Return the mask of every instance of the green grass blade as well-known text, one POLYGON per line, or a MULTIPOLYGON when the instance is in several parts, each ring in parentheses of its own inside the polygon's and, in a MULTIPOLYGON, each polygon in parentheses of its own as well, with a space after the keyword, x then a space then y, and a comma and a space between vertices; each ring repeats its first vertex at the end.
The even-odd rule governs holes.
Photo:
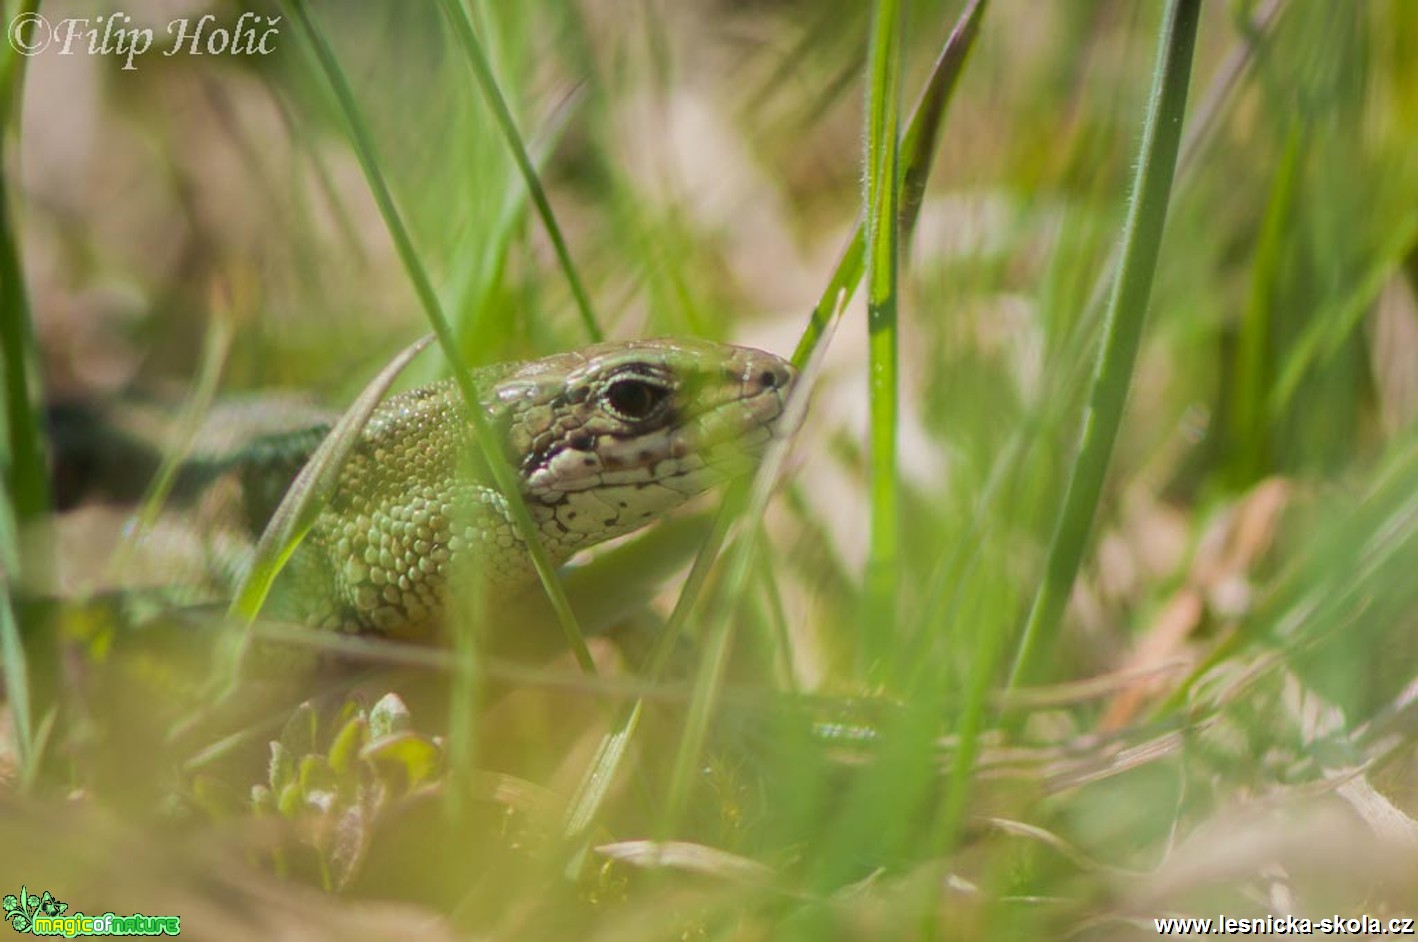
POLYGON ((597 343, 605 338, 594 312, 589 297, 580 278, 537 172, 481 45, 478 41, 466 9, 458 0, 441 0, 443 11, 452 27, 477 82, 502 132, 545 227, 576 303, 589 339, 597 343))
POLYGON ((1273 382, 1270 366, 1274 356, 1275 338, 1276 293, 1281 279, 1286 235, 1294 214, 1305 130, 1300 120, 1292 119, 1275 173, 1252 264, 1251 288, 1238 333, 1234 366, 1235 390, 1232 396, 1228 456, 1232 484, 1240 490, 1252 485, 1269 470, 1272 432, 1266 409, 1267 390, 1273 382))
POLYGON ((894 633, 900 557, 899 478, 897 442, 899 433, 898 368, 899 179, 898 154, 901 59, 901 10, 898 0, 880 0, 875 11, 871 54, 866 164, 866 225, 865 247, 867 278, 870 431, 868 459, 870 526, 860 650, 870 671, 877 671, 894 633))
MULTIPOLYGON (((1051 438, 1064 419, 1069 396, 1054 396, 1047 400, 1040 418, 1015 430, 993 461, 966 529, 955 538, 940 559, 929 581, 928 602, 913 634, 917 641, 905 652, 902 664, 925 665, 924 650, 934 641, 931 626, 941 624, 956 601, 943 596, 953 586, 959 586, 981 563, 975 548, 1006 496, 1016 492, 1019 475, 1028 473, 1033 443, 1051 438)), ((1175 189, 1180 191, 1215 137, 1226 103, 1235 97, 1237 89, 1271 39, 1286 5, 1283 0, 1272 0, 1256 12, 1222 64, 1213 75, 1193 121, 1189 123, 1179 151, 1175 189)), ((1073 331, 1058 362, 1085 365, 1066 369, 1057 376, 1056 388, 1066 389, 1082 381, 1086 360, 1081 353, 1096 332, 1094 325, 1107 297, 1120 253, 1114 249, 1100 269, 1077 327, 1073 331)))
MULTIPOLYGON (((731 482, 682 588, 675 606, 644 671, 651 684, 659 681, 701 597, 712 568, 734 522, 747 515, 749 520, 761 520, 788 453, 788 441, 779 441, 770 447, 751 480, 731 482)), ((731 621, 722 610, 713 626, 692 697, 685 734, 681 738, 668 797, 659 820, 661 838, 669 834, 681 809, 694 763, 702 749, 709 716, 723 678, 723 660, 731 621)), ((644 698, 637 698, 621 715, 613 730, 605 736, 579 785, 564 836, 578 842, 595 819, 643 714, 644 698)), ((821 346, 800 372, 798 385, 781 421, 786 428, 798 428, 810 398, 809 390, 820 370, 827 346, 821 346)), ((754 532, 749 534, 735 549, 720 599, 734 599, 743 594, 751 571, 754 532)), ((828 320, 829 337, 839 311, 828 320)))
MULTIPOLYGON (((770 446, 755 474, 746 485, 746 504, 736 500, 726 508, 750 523, 727 556, 725 577, 716 595, 718 604, 711 614, 707 636, 685 724, 660 821, 659 836, 670 837, 687 802, 694 770, 698 768, 711 717, 723 684, 735 622, 735 605, 745 594, 754 571, 761 525, 788 455, 790 439, 779 439, 770 446)), ((811 387, 820 371, 826 347, 804 367, 782 420, 784 428, 799 428, 809 400, 811 387)), ((657 650, 654 666, 658 673, 670 648, 664 644, 657 650)), ((679 614, 685 598, 683 594, 675 612, 679 614)))
POLYGON ((239 583, 228 614, 246 624, 255 619, 275 579, 315 520, 338 482, 339 473, 370 417, 399 374, 415 356, 429 345, 433 337, 425 335, 395 356, 361 392, 306 463, 284 496, 261 535, 250 566, 239 583))
POLYGON ((1036 651, 1053 640, 1082 558, 1098 505, 1138 351, 1169 200, 1185 108, 1200 4, 1197 0, 1172 0, 1165 11, 1157 64, 1123 238, 1122 261, 1104 320, 1103 341, 1094 373, 1080 447, 1072 469, 1048 555, 1043 580, 1033 602, 1009 678, 1010 689, 1029 679, 1036 651))
POLYGON ((452 375, 468 407, 478 445, 499 491, 504 495, 516 527, 553 606, 568 643, 584 672, 595 673, 595 667, 581 630, 525 504, 515 472, 496 443, 497 439, 481 406, 481 396, 473 378, 459 354, 458 345, 427 272, 417 252, 379 164, 372 137, 332 49, 302 4, 289 2, 283 5, 306 37, 346 121, 354 150, 373 196, 433 332, 450 365, 452 375))
POLYGON ((33 369, 38 357, 10 200, 10 176, 0 177, 0 312, 0 365, 3 369, 8 458, 6 468, 13 512, 20 525, 44 515, 51 506, 38 404, 41 399, 33 369))
MULTIPOLYGON (((0 669, 0 676, 4 680, 5 702, 9 708, 14 729, 15 751, 22 779, 25 778, 34 754, 34 744, 31 711, 32 704, 27 656, 13 609, 9 574, 15 570, 9 564, 0 566, 0 669)), ((10 510, 4 494, 0 492, 0 513, 9 518, 10 510)))
MULTIPOLYGON (((709 532, 702 542, 668 621, 650 657, 644 673, 652 682, 660 678, 686 626, 733 524, 742 515, 749 488, 744 482, 733 482, 726 490, 709 532)), ((637 698, 621 715, 614 729, 605 736, 579 787, 565 834, 568 839, 577 839, 595 819, 610 783, 614 780, 644 708, 644 698, 637 698)))
MULTIPOLYGON (((936 61, 903 139, 906 155, 904 174, 913 181, 901 217, 913 223, 933 158, 939 128, 959 76, 974 42, 986 4, 985 0, 975 0, 963 12, 936 61)), ((735 484, 726 493, 712 529, 698 553, 646 673, 652 678, 658 677, 699 598, 733 521, 737 518, 749 496, 745 484, 735 484)), ((819 301, 791 360, 802 372, 805 385, 814 370, 809 364, 819 353, 863 275, 865 251, 864 227, 859 222, 819 301)), ((644 703, 638 700, 627 709, 601 747, 583 779, 573 806, 579 810, 570 820, 585 828, 593 820, 625 749, 608 748, 609 741, 626 741, 632 735, 644 703)), ((581 832, 568 827, 566 836, 575 838, 581 832)))
POLYGON ((1270 417, 1283 415, 1289 410, 1295 395, 1308 371, 1325 362, 1353 332, 1360 328, 1386 283, 1403 268, 1405 260, 1418 257, 1418 211, 1412 211, 1397 224, 1390 235, 1374 253, 1361 278, 1357 280, 1353 291, 1338 305, 1324 310, 1309 322, 1285 359, 1278 379, 1268 391, 1266 409, 1270 417))
MULTIPOLYGON (((669 620, 651 656, 645 672, 652 681, 661 675, 683 631, 694 602, 698 598, 730 527, 742 506, 745 492, 744 486, 736 482, 729 486, 709 532, 696 556, 669 620)), ((563 835, 570 841, 579 840, 594 821, 611 784, 615 779, 643 712, 644 698, 638 698, 624 709, 611 732, 606 734, 578 787, 563 835)))
POLYGON ((916 107, 913 111, 901 140, 901 205, 899 214, 902 246, 909 246, 924 198, 945 112, 967 58, 974 45, 988 0, 972 0, 962 12, 940 52, 916 107))
POLYGON ((595 821, 596 817, 636 731, 644 706, 644 698, 638 698, 631 706, 615 731, 604 737, 590 765, 591 774, 584 777, 570 805, 563 831, 568 838, 575 839, 586 833, 595 821))
MULTIPOLYGON (((938 56, 909 122, 901 144, 903 183, 901 200, 902 242, 909 243, 932 164, 944 114, 975 41, 987 4, 986 0, 973 0, 962 13, 938 56)), ((813 311, 791 359, 795 366, 802 368, 819 344, 834 315, 844 309, 863 277, 865 262, 864 226, 859 220, 813 311)))
MULTIPOLYGON (((31 577, 44 573, 49 563, 47 540, 21 553, 20 542, 27 523, 36 522, 50 509, 50 497, 37 404, 40 400, 31 369, 38 357, 10 199, 10 175, 0 175, 0 313, 0 373, 3 377, 4 413, 3 437, 0 441, 0 671, 15 732, 15 749, 22 781, 31 781, 36 753, 32 716, 33 704, 28 659, 14 611, 11 586, 21 577, 22 556, 31 577)), ((0 158, 5 140, 10 139, 15 116, 23 74, 22 59, 8 42, 0 53, 0 158)), ((15 17, 34 11, 35 4, 23 3, 15 17)))
POLYGON ((1225 108, 1273 35, 1281 16, 1287 8, 1286 0, 1268 0, 1253 12, 1241 28, 1242 36, 1213 74, 1205 93, 1198 102, 1189 128, 1181 144, 1178 158, 1177 179, 1179 186, 1185 184, 1199 165, 1199 158, 1216 138, 1218 120, 1225 108))
MULTIPOLYGON (((1202 165, 1201 158, 1216 140, 1226 106, 1236 98, 1242 83, 1272 42, 1279 23, 1288 6, 1283 0, 1272 0, 1261 8, 1244 24, 1242 36, 1213 75, 1179 147, 1174 188, 1179 193, 1184 190, 1202 165)), ((1071 388, 1075 382, 1080 382, 1087 362, 1084 352, 1095 340, 1100 313, 1110 297, 1122 246, 1117 245, 1099 269, 1082 317, 1077 318, 1059 361, 1078 365, 1059 379, 1059 388, 1071 388)), ((1059 412, 1068 402, 1067 397, 1059 396, 1040 425, 1053 429, 1061 420, 1059 412)))
POLYGON ((1297 549, 1289 566, 1274 579, 1266 595, 1236 629, 1224 635, 1151 713, 1155 721, 1185 709, 1202 678, 1248 648, 1263 643, 1275 645, 1292 655, 1319 648, 1336 661, 1359 650, 1362 661, 1375 638, 1365 636, 1374 631, 1389 631, 1413 610, 1415 590, 1411 576, 1413 559, 1418 558, 1418 439, 1409 433, 1373 472, 1365 492, 1354 501, 1337 500, 1326 510, 1321 521, 1309 530, 1308 543, 1297 549))
POLYGON ((177 419, 175 437, 176 445, 164 452, 158 469, 140 503, 131 527, 109 564, 112 572, 121 574, 125 572, 133 551, 156 522, 168 497, 181 465, 188 455, 193 440, 203 419, 210 409, 230 349, 234 328, 232 320, 226 311, 219 311, 213 317, 206 336, 195 383, 177 419))

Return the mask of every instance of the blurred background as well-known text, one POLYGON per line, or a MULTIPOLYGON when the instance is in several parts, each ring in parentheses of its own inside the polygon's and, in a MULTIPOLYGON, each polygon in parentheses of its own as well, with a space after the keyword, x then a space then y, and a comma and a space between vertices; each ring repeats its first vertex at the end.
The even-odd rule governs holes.
MULTIPOLYGON (((1129 405, 1064 623, 1027 688, 1001 692, 1043 565, 1077 444, 1154 69, 1162 3, 990 0, 950 103, 900 282, 900 585, 884 620, 862 600, 870 521, 866 314, 859 292, 830 342, 763 530, 747 592, 709 606, 733 625, 733 653, 688 797, 666 812, 675 748, 692 739, 693 679, 713 618, 693 619, 683 675, 648 702, 658 714, 603 816, 593 852, 563 871, 525 850, 527 803, 484 788, 470 846, 421 856, 413 839, 448 809, 443 798, 380 805, 352 850, 329 837, 329 810, 232 811, 170 817, 170 798, 145 806, 102 788, 58 731, 46 745, 55 766, 32 783, 11 765, 0 833, 13 850, 0 889, 11 893, 43 856, 58 896, 206 919, 212 938, 245 930, 229 900, 247 900, 272 932, 395 937, 411 924, 452 937, 643 938, 1151 937, 1154 918, 1172 914, 1414 916, 1413 666, 1418 660, 1418 440, 1418 7, 1407 3, 1203 3, 1178 170, 1129 405), (54 847, 146 848, 146 862, 119 876, 54 847), (356 927, 321 884, 373 908, 356 927), (284 841, 316 852, 305 870, 269 850, 284 841), (681 840, 673 862, 630 842, 681 840)), ((23 305, 7 292, 5 319, 32 326, 35 379, 45 403, 181 400, 192 390, 218 322, 230 328, 219 390, 297 389, 339 409, 402 347, 429 329, 311 44, 289 5, 138 0, 39 4, 47 25, 121 15, 155 42, 132 60, 54 41, 32 57, 3 49, 6 229, 23 269, 23 305), (198 54, 172 45, 179 28, 233 29, 244 13, 270 54, 198 54)), ((462 5, 534 162, 601 330, 610 338, 698 335, 792 353, 863 210, 867 64, 874 5, 783 0, 546 0, 469 3, 462 5)), ((468 364, 529 358, 586 344, 591 336, 443 4, 309 2, 300 8, 337 61, 468 364)), ((536 760, 515 769, 472 765, 568 801, 636 673, 573 697, 574 731, 556 706, 498 702, 536 760)), ((102 580, 132 508, 93 498, 52 523, 61 549, 24 584, 83 594, 102 580)), ((915 0, 903 8, 902 109, 909 113, 964 4, 915 0)), ((662 627, 680 590, 678 581, 648 590, 629 622, 662 627)), ((450 746, 444 716, 414 717, 436 751, 450 746)), ((410 367, 406 385, 447 374, 435 352, 410 367)), ((53 627, 18 611, 27 646, 53 627)), ((5 3, 7 25, 33 5, 5 3)))

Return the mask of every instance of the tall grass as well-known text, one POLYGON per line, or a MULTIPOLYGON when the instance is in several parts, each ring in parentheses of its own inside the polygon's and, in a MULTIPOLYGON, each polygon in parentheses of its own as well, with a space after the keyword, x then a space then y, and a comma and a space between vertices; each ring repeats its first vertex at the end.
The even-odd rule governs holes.
POLYGON ((1104 321, 1102 342, 1092 382, 1079 451, 1069 478, 1040 589, 1035 598, 1011 673, 1011 687, 1027 678, 1036 645, 1051 645, 1084 553, 1118 431, 1141 339, 1170 197, 1191 73, 1191 61, 1200 11, 1197 3, 1170 2, 1161 32, 1159 55, 1126 226, 1122 238, 1122 259, 1104 321))
POLYGON ((900 521, 898 465, 899 409, 898 347, 900 181, 898 151, 902 58, 900 4, 890 0, 875 3, 869 64, 869 93, 866 145, 865 241, 868 318, 870 437, 869 441, 871 526, 865 574, 865 596, 862 649, 872 670, 880 672, 894 623, 900 571, 900 521))
MULTIPOLYGON (((0 497, 0 655, 7 698, 10 705, 18 763, 27 777, 31 774, 35 748, 29 664, 14 612, 13 592, 22 576, 34 580, 47 569, 46 548, 40 532, 27 531, 28 573, 21 569, 23 527, 33 524, 50 508, 48 481, 44 467, 45 451, 38 419, 40 387, 34 376, 37 355, 9 179, 0 179, 0 313, 0 373, 4 379, 4 435, 0 437, 0 466, 6 493, 0 497)), ((15 119, 24 75, 23 60, 8 46, 0 52, 0 159, 5 159, 8 144, 18 123, 15 119)), ((16 16, 33 12, 33 4, 21 4, 16 16)))
MULTIPOLYGON (((109 618, 93 606, 0 599, 6 707, 34 793, 21 807, 34 822, 57 795, 83 794, 43 843, 21 819, 0 815, 0 837, 62 897, 92 866, 66 849, 144 842, 155 854, 108 879, 145 912, 211 913, 211 899, 301 899, 301 918, 332 928, 349 914, 308 887, 345 893, 373 928, 381 917, 490 938, 987 938, 1150 935, 1158 915, 1262 914, 1288 894, 1297 913, 1400 911, 1411 895, 1410 807, 1413 561, 1418 558, 1413 383, 1418 176, 1411 157, 1418 19, 1409 5, 911 3, 763 5, 450 3, 435 6, 286 4, 280 54, 256 62, 150 58, 138 78, 101 71, 94 118, 119 145, 106 165, 151 181, 152 153, 120 146, 135 129, 167 174, 123 218, 96 201, 58 215, 50 174, 6 172, 4 234, 17 259, 34 257, 33 312, 6 304, 5 358, 37 362, 28 328, 58 339, 88 323, 129 325, 134 386, 182 385, 198 358, 177 340, 217 278, 259 270, 261 314, 239 318, 224 382, 234 390, 295 381, 344 404, 412 337, 433 330, 446 362, 409 366, 411 375, 451 371, 469 402, 481 395, 473 365, 570 348, 602 336, 697 334, 794 349, 805 428, 748 483, 560 573, 539 566, 547 601, 463 607, 451 651, 322 640, 413 675, 364 677, 365 703, 294 715, 263 770, 205 761, 196 777, 122 773, 151 746, 141 724, 183 652, 189 621, 143 623, 109 652, 87 642, 109 618), (38 634, 68 652, 73 688, 43 750, 19 648, 38 634), (127 322, 73 285, 130 284, 143 302, 127 322), (188 836, 235 852, 215 861, 184 843, 188 836), (395 688, 411 707, 366 705, 395 688), (188 135, 199 114, 222 134, 188 135)), ((503 455, 490 448, 498 485, 516 496, 503 455)), ((20 142, 53 161, 57 138, 20 142)), ((10 472, 7 501, 35 500, 10 472)), ((7 859, 0 881, 35 883, 7 859)), ((7 574, 21 543, 6 526, 7 574)), ((64 540, 52 569, 78 564, 64 540)))

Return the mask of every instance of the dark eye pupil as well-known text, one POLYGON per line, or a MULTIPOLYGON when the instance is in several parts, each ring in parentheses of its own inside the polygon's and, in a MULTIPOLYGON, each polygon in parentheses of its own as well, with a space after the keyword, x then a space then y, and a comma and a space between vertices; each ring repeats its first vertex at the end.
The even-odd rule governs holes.
POLYGON ((658 386, 638 380, 620 380, 610 385, 607 395, 610 406, 618 413, 630 419, 642 419, 648 417, 665 397, 667 391, 658 386))

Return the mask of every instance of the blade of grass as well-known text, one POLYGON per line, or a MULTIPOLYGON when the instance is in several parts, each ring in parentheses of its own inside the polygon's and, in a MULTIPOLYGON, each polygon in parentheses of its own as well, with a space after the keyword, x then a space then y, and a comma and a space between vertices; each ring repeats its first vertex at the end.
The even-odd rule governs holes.
MULTIPOLYGON (((973 0, 961 14, 937 57, 901 142, 903 177, 901 214, 903 243, 909 244, 932 165, 941 124, 963 68, 973 47, 988 0, 973 0)), ((802 368, 819 344, 834 315, 843 311, 864 275, 865 250, 864 227, 860 218, 811 315, 791 359, 795 366, 802 368)))
POLYGON ((898 440, 899 433, 898 326, 899 219, 900 187, 898 160, 899 108, 902 61, 900 0, 877 0, 872 27, 866 161, 866 224, 865 244, 867 288, 869 379, 869 437, 868 470, 870 521, 859 651, 869 675, 880 671, 895 632, 895 608, 898 594, 900 546, 898 440))
MULTIPOLYGON (((1272 0, 1256 12, 1241 26, 1242 36, 1220 67, 1213 73, 1206 92, 1180 145, 1174 189, 1180 195, 1195 176, 1201 157, 1216 138, 1224 105, 1236 98, 1242 80, 1265 51, 1278 28, 1282 15, 1288 7, 1284 0, 1272 0)), ((1083 353, 1095 342, 1100 313, 1110 296, 1122 248, 1120 241, 1099 269, 1082 316, 1077 318, 1057 362, 1073 364, 1071 369, 1059 373, 1057 389, 1072 389, 1080 381, 1088 360, 1083 353)), ((1044 434, 1034 433, 1034 439, 1046 439, 1062 420, 1060 413, 1069 403, 1068 396, 1055 396, 1047 402, 1046 413, 1038 424, 1044 434)), ((1011 465, 1022 466, 1029 458, 1024 455, 1023 460, 1009 459, 1011 465)))
MULTIPOLYGON (((734 625, 735 602, 745 594, 757 555, 757 545, 769 502, 780 479, 792 437, 774 440, 747 486, 747 499, 738 517, 752 522, 726 555, 726 573, 716 592, 717 605, 710 614, 704 655, 700 661, 684 731, 678 749, 657 833, 662 839, 672 835, 688 798, 691 781, 700 759, 711 716, 722 687, 734 625)), ((785 429, 799 428, 826 351, 825 345, 803 369, 781 421, 785 429)), ((669 647, 658 649, 656 668, 662 666, 658 657, 669 654, 669 647)))
MULTIPOLYGON (((1061 395, 1046 398, 1041 416, 1015 430, 992 463, 967 527, 942 554, 929 580, 928 600, 912 634, 916 639, 902 662, 927 667, 924 653, 934 638, 930 626, 947 623, 959 588, 979 566, 981 556, 973 550, 983 538, 1001 500, 1016 492, 1018 478, 1029 466, 1036 443, 1052 440, 1071 398, 1061 395)), ((1181 143, 1175 188, 1180 193, 1195 170, 1198 160, 1215 136, 1219 115, 1265 46, 1286 7, 1284 0, 1270 0, 1245 23, 1242 36, 1213 76, 1181 143)), ((1069 389, 1082 380, 1083 351, 1096 332, 1091 326, 1105 302, 1120 254, 1115 248, 1100 269, 1077 329, 1073 332, 1059 361, 1080 365, 1059 375, 1057 389, 1069 389)))
MULTIPOLYGON (((18 47, 10 41, 0 46, 0 92, 5 98, 0 104, 0 112, 5 113, 5 123, 0 123, 0 127, 8 129, 9 109, 19 98, 19 89, 22 82, 23 63, 28 57, 20 54, 18 47)), ((38 0, 21 0, 12 15, 7 16, 7 26, 32 20, 39 5, 38 0)), ((27 32, 20 38, 28 39, 34 34, 27 32)), ((41 28, 40 24, 32 24, 32 29, 41 28)))
MULTIPOLYGON (((920 184, 907 193, 919 202, 934 154, 940 122, 978 30, 987 0, 975 0, 963 12, 936 61, 905 135, 906 173, 920 184)), ((646 672, 652 680, 660 675, 707 580, 708 574, 747 495, 743 485, 731 485, 695 560, 646 672)), ((863 225, 859 221, 815 309, 791 359, 804 378, 811 374, 809 363, 824 347, 863 275, 864 249, 863 225)), ((579 785, 563 832, 568 840, 576 841, 593 822, 612 781, 643 710, 643 703, 638 701, 627 708, 613 731, 607 736, 579 785), (617 748, 609 748, 611 741, 622 744, 617 748)), ((914 223, 914 208, 908 200, 904 211, 914 223)))
POLYGON ((955 734, 957 746, 951 758, 944 791, 945 799, 938 808, 930 832, 930 845, 932 854, 947 855, 956 847, 975 782, 975 763, 981 749, 980 738, 989 723, 991 698, 1000 664, 1006 653, 1005 631, 992 630, 991 620, 994 613, 1010 610, 1007 595, 995 581, 1004 567, 996 567, 981 580, 986 584, 976 604, 978 615, 969 613, 963 622, 980 626, 975 633, 967 684, 962 703, 955 715, 955 734))
MULTIPOLYGON (((647 663, 645 674, 652 683, 660 678, 685 630, 686 625, 733 523, 743 515, 748 489, 743 482, 734 482, 726 491, 709 533, 703 542, 677 599, 676 605, 647 663)), ((639 697, 624 709, 613 730, 604 737, 570 804, 563 835, 570 842, 584 842, 572 857, 578 861, 585 852, 584 837, 587 829, 594 823, 643 714, 644 697, 639 697)))
POLYGON ((1337 627, 1363 616, 1371 623, 1384 623, 1384 617, 1375 614, 1390 597, 1412 597, 1411 563, 1418 551, 1418 439, 1411 434, 1395 445, 1372 476, 1364 494, 1351 504, 1340 504, 1330 512, 1324 525, 1314 527, 1309 545, 1302 547, 1237 629, 1223 636, 1190 672, 1158 705, 1151 715, 1156 721, 1185 708, 1201 679, 1237 653, 1265 639, 1287 650, 1333 637, 1337 627))
MULTIPOLYGON (((24 555, 32 576, 47 571, 50 553, 47 539, 22 555, 19 547, 26 524, 40 519, 51 507, 37 404, 40 400, 30 368, 38 358, 10 199, 10 176, 0 174, 0 312, 0 372, 4 379, 4 438, 0 442, 0 552, 0 666, 15 733, 15 748, 22 782, 31 782, 38 751, 33 729, 30 666, 12 604, 11 585, 21 577, 21 560, 24 555)), ((9 42, 0 51, 0 160, 4 142, 11 138, 12 122, 18 137, 17 105, 24 74, 23 59, 9 42)), ((35 11, 36 3, 21 3, 14 22, 35 11)))
MULTIPOLYGON (((696 556, 667 624, 649 660, 645 672, 652 682, 660 677, 682 635, 690 613, 701 592, 730 528, 742 511, 746 488, 736 481, 726 491, 709 533, 696 556)), ((642 696, 625 708, 613 730, 604 737, 570 803, 563 835, 569 842, 583 841, 587 829, 594 823, 638 725, 645 703, 642 696)), ((585 851, 584 844, 573 856, 578 861, 585 851)))
POLYGON ((316 519, 336 485, 340 471, 373 412, 404 367, 433 340, 431 335, 426 335, 401 351, 365 387, 311 456, 286 492, 259 539, 251 564, 238 585, 229 609, 230 616, 246 624, 254 621, 276 577, 316 519))
POLYGON ((595 674, 595 667, 581 630, 525 504, 516 474, 509 464, 481 406, 481 396, 472 375, 459 355, 457 343, 427 272, 422 263, 382 172, 372 137, 332 49, 302 3, 287 2, 282 5, 304 34, 346 122, 352 145, 385 224, 439 345, 450 365, 452 375, 466 403, 478 445, 495 484, 505 498, 514 523, 556 613, 568 643, 583 671, 595 674))
MULTIPOLYGON (((264 528, 247 568, 237 584, 227 614, 229 620, 245 629, 234 640, 210 682, 219 715, 242 695, 241 682, 257 637, 251 629, 276 579, 317 518, 336 485, 339 473, 376 407, 408 363, 432 341, 427 334, 401 351, 368 383, 302 467, 264 528)), ((180 740, 205 720, 199 717, 182 722, 171 733, 180 740)))
MULTIPOLYGON (((0 319, 0 364, 3 370, 8 459, 5 469, 15 518, 20 525, 43 516, 51 506, 38 404, 41 400, 33 367, 38 357, 15 230, 10 195, 11 177, 0 177, 0 309, 5 313, 0 319)), ((0 130, 7 125, 7 115, 0 113, 0 130)))
POLYGON ((588 773, 582 780, 571 802, 563 828, 563 835, 573 842, 586 834, 594 822, 638 726, 645 702, 643 697, 635 700, 614 730, 603 738, 590 764, 588 773))
POLYGON ((576 303, 584 326, 591 342, 599 342, 605 338, 596 318, 588 295, 580 278, 537 172, 484 52, 476 37, 466 9, 458 0, 441 0, 443 12, 451 25, 480 89, 502 132, 545 227, 576 303))
MULTIPOLYGON (((771 446, 751 480, 731 482, 725 493, 711 530, 701 546, 666 625, 647 664, 645 674, 653 684, 662 675, 700 599, 711 570, 735 521, 756 509, 752 519, 760 519, 787 452, 786 442, 780 441, 771 446)), ((627 707, 613 730, 603 740, 570 805, 564 836, 569 842, 583 842, 573 856, 578 861, 585 852, 584 835, 598 813, 643 712, 643 696, 627 707)), ((706 658, 696 682, 686 734, 682 739, 675 776, 687 784, 686 764, 698 755, 702 742, 694 743, 693 728, 706 715, 722 674, 717 658, 706 658)), ((800 370, 798 382, 782 420, 783 428, 797 428, 810 399, 809 389, 819 371, 827 348, 824 343, 800 370)), ((675 818, 673 797, 665 806, 667 812, 661 819, 661 836, 667 834, 675 818)), ((747 562, 733 562, 730 566, 746 570, 741 574, 731 573, 729 578, 746 578, 747 562)), ((836 311, 828 320, 828 339, 841 313, 836 311)), ((742 583, 738 591, 722 593, 723 598, 735 598, 742 590, 742 583)), ((846 293, 839 295, 839 303, 845 305, 846 293)), ((741 559, 747 548, 734 559, 741 559)))
POLYGON ((166 501, 181 464, 188 454, 203 417, 209 412, 230 347, 234 327, 228 311, 215 304, 216 309, 206 336, 195 383, 182 407, 176 423, 175 444, 164 452, 160 465, 142 499, 122 542, 108 563, 110 577, 105 579, 105 583, 122 584, 133 553, 157 520, 166 501))
POLYGON ((1269 468, 1272 448, 1271 416, 1266 413, 1266 391, 1273 385, 1272 366, 1275 356, 1275 297, 1279 282, 1284 276, 1282 264, 1300 179, 1298 168, 1302 158, 1302 145, 1307 135, 1300 119, 1292 117, 1283 150, 1275 172, 1251 267, 1251 289, 1240 323, 1234 359, 1235 392, 1231 397, 1227 457, 1231 481, 1238 490, 1248 487, 1262 478, 1269 468))
POLYGON ((1394 274, 1402 270, 1405 258, 1410 258, 1418 247, 1418 212, 1411 212, 1393 228, 1392 234, 1373 255, 1362 277, 1356 280, 1353 291, 1339 303, 1325 308, 1308 323, 1286 358, 1278 380, 1268 392, 1267 415, 1272 419, 1285 414, 1306 373, 1315 366, 1323 364, 1362 323, 1385 285, 1394 274))
MULTIPOLYGON (((5 702, 9 708, 14 730, 15 750, 22 781, 26 779, 35 752, 31 716, 32 705, 27 656, 12 605, 9 574, 16 571, 13 565, 13 530, 6 526, 4 564, 0 566, 0 664, 3 668, 5 702)), ((11 515, 7 495, 0 492, 0 514, 8 519, 11 515)))
POLYGON ((1215 128, 1223 107, 1232 96, 1256 59, 1286 8, 1286 0, 1268 0, 1238 24, 1242 37, 1213 74, 1206 93, 1197 104, 1189 130, 1180 147, 1177 170, 1178 186, 1183 185, 1194 171, 1206 146, 1215 139, 1215 128))
POLYGON ((1096 511, 1130 383, 1156 267, 1177 156, 1200 6, 1198 0, 1172 0, 1165 10, 1158 59, 1145 121, 1140 156, 1123 235, 1121 265, 1104 320, 1103 341, 1095 368, 1079 451, 1075 459, 1045 566, 1044 579, 1036 595, 1018 647, 1008 683, 1009 690, 1029 680, 1037 648, 1051 645, 1080 564, 1096 511))
POLYGON ((902 158, 900 224, 903 249, 910 245, 925 193, 945 112, 969 53, 973 48, 988 0, 972 0, 962 12, 940 52, 919 100, 911 115, 900 145, 902 158))

